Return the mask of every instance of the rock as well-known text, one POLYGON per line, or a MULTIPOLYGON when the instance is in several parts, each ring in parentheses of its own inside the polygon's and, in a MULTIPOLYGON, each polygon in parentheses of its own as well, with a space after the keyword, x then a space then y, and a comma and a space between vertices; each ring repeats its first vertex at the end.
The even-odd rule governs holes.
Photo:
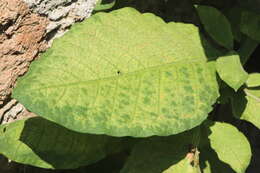
POLYGON ((38 53, 46 49, 47 47, 47 42, 43 39, 45 35, 45 31, 49 20, 45 18, 33 13, 31 13, 27 5, 23 1, 19 0, 1 0, 0 3, 0 62, 0 108, 6 98, 10 95, 15 82, 17 78, 25 73, 28 69, 30 62, 36 57, 38 53))
POLYGON ((9 123, 22 119, 36 116, 36 115, 27 111, 24 106, 17 101, 18 100, 13 99, 5 105, 1 110, 0 108, 0 124, 5 124, 9 123))
POLYGON ((50 46, 51 44, 53 39, 58 37, 62 35, 67 31, 68 27, 75 23, 76 22, 81 21, 86 18, 90 16, 93 9, 95 5, 97 0, 24 0, 35 13, 38 13, 47 17, 50 21, 49 25, 46 27, 48 28, 47 33, 49 33, 55 31, 55 33, 53 37, 49 40, 50 46))

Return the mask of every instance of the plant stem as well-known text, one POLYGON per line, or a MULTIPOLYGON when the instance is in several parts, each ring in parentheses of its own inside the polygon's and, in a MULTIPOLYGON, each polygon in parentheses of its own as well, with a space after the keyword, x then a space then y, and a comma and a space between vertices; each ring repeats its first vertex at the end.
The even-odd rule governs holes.
POLYGON ((241 59, 241 63, 244 65, 248 60, 251 55, 258 45, 258 42, 254 40, 250 39, 252 38, 247 37, 242 43, 241 47, 239 48, 238 53, 240 55, 241 59))

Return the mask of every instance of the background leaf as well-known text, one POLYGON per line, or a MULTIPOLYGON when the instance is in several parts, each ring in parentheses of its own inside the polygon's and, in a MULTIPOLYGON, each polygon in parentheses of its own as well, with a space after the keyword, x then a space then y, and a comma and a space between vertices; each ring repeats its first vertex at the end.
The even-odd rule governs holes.
POLYGON ((258 87, 256 88, 249 89, 244 89, 244 91, 241 91, 232 98, 232 107, 233 115, 238 118, 241 119, 248 121, 252 123, 257 127, 260 129, 260 88, 258 87))
POLYGON ((207 57, 199 33, 198 28, 191 24, 171 23, 166 24, 160 18, 148 13, 142 14, 131 8, 125 8, 108 13, 98 13, 86 21, 73 27, 65 36, 55 41, 53 45, 39 60, 32 63, 29 73, 19 81, 12 95, 33 112, 70 129, 82 132, 100 134, 106 134, 114 136, 136 136, 141 137, 155 135, 167 135, 179 133, 198 125, 206 118, 218 96, 218 88, 214 62, 207 62, 207 57))
POLYGON ((44 168, 67 169, 75 168, 93 163, 104 158, 108 154, 120 151, 124 146, 122 142, 124 138, 117 138, 101 135, 95 135, 83 134, 71 131, 63 127, 39 117, 31 118, 30 119, 22 120, 6 125, 0 125, 0 153, 6 156, 13 161, 44 168))
POLYGON ((201 5, 197 5, 196 8, 201 21, 207 33, 219 44, 231 50, 233 49, 233 36, 230 23, 229 22, 227 18, 219 11, 216 8, 208 6, 201 5))
POLYGON ((190 131, 184 132, 180 134, 172 136, 166 137, 153 137, 143 140, 134 147, 130 156, 121 172, 122 173, 157 173, 162 172, 167 169, 173 165, 180 164, 178 169, 185 171, 186 167, 180 161, 184 159, 189 151, 189 145, 193 143, 197 143, 196 133, 200 130, 197 128, 190 131))
POLYGON ((254 40, 258 41, 259 43, 260 39, 260 31, 259 33, 260 27, 260 14, 258 14, 251 12, 247 11, 243 11, 242 13, 241 26, 241 32, 245 34, 254 40))
POLYGON ((234 126, 224 123, 214 123, 210 121, 206 121, 203 125, 177 135, 166 137, 153 137, 142 141, 135 146, 129 158, 121 172, 122 173, 157 173, 165 171, 173 171, 184 172, 188 170, 191 171, 198 171, 188 166, 186 157, 189 152, 189 146, 191 145, 198 146, 198 150, 200 151, 199 157, 201 170, 205 173, 234 172, 240 173, 244 172, 250 162, 251 154, 250 146, 247 140, 242 133, 239 132, 234 126))
POLYGON ((240 42, 242 38, 242 34, 240 30, 241 17, 242 13, 242 9, 240 7, 236 6, 232 8, 227 10, 226 15, 231 25, 232 33, 234 37, 235 40, 239 42, 240 42))
POLYGON ((217 61, 216 65, 217 71, 221 79, 224 81, 231 87, 235 90, 237 91, 246 81, 248 79, 248 75, 246 71, 244 70, 242 65, 241 64, 239 56, 236 54, 231 53, 231 54, 221 57, 218 58, 217 61))

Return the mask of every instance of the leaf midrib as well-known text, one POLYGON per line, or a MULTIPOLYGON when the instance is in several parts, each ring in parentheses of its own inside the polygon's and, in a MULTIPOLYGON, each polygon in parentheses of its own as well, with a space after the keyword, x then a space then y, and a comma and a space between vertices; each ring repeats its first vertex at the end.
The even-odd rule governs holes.
MULTIPOLYGON (((187 59, 183 60, 181 60, 174 62, 168 63, 161 65, 154 66, 132 72, 125 73, 121 74, 118 74, 118 76, 103 77, 103 78, 96 79, 84 81, 75 82, 63 84, 51 85, 44 87, 34 88, 30 88, 30 90, 39 90, 46 89, 57 88, 68 87, 85 84, 88 83, 93 83, 105 80, 109 80, 110 79, 123 77, 137 74, 138 73, 149 71, 152 71, 154 69, 158 69, 162 67, 166 68, 170 66, 175 65, 178 63, 181 63, 187 61, 187 59)), ((193 59, 186 62, 188 64, 194 62, 199 62, 207 64, 205 63, 208 63, 204 60, 198 59, 193 59)), ((40 85, 42 85, 41 83, 40 85)))

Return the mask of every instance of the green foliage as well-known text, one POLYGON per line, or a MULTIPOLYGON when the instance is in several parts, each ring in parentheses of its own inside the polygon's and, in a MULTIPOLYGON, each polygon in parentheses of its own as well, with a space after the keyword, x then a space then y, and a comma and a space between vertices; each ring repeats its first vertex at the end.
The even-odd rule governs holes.
POLYGON ((254 88, 247 88, 240 92, 232 98, 232 104, 233 112, 234 116, 240 119, 246 120, 252 123, 259 128, 260 128, 260 88, 258 87, 254 88))
POLYGON ((216 64, 217 71, 221 79, 224 81, 231 87, 235 90, 237 91, 247 80, 248 79, 248 75, 243 68, 243 66, 241 65, 239 56, 235 53, 231 53, 225 56, 221 57, 218 58, 216 64))
POLYGON ((260 14, 252 13, 254 12, 245 11, 242 13, 241 26, 241 31, 245 34, 247 35, 253 39, 258 41, 259 43, 260 41, 260 32, 259 34, 260 26, 260 14))
POLYGON ((196 167, 191 165, 189 160, 188 158, 184 158, 184 159, 180 161, 176 164, 175 164, 166 170, 162 172, 165 173, 178 173, 182 172, 189 173, 201 173, 200 170, 200 168, 196 167))
POLYGON ((240 40, 241 42, 242 37, 242 33, 240 31, 241 17, 242 13, 242 9, 236 6, 232 8, 228 10, 227 9, 226 15, 228 19, 229 23, 230 22, 233 35, 235 40, 239 42, 240 40))
MULTIPOLYGON (((231 125, 224 123, 217 123, 213 124, 210 122, 211 123, 207 123, 207 127, 209 127, 208 135, 210 146, 216 152, 219 159, 221 161, 228 164, 232 169, 238 173, 244 173, 246 169, 249 164, 251 157, 251 152, 250 145, 245 136, 234 127, 231 125)), ((214 163, 214 161, 210 164, 212 168, 214 163)), ((217 171, 220 172, 230 172, 228 171, 217 171)), ((224 167, 220 167, 219 170, 220 170, 224 167)), ((212 170, 213 173, 216 170, 212 170)))
POLYGON ((199 5, 196 8, 201 21, 205 29, 208 33, 216 42, 230 50, 233 49, 233 36, 230 23, 229 22, 227 18, 219 11, 216 8, 208 6, 199 5))
MULTIPOLYGON (((168 137, 153 137, 142 141, 135 146, 125 166, 120 173, 156 173, 160 172, 169 173, 178 173, 183 172, 192 173, 199 172, 199 169, 196 164, 197 160, 200 164, 200 169, 207 173, 226 172, 232 172, 236 171, 240 173, 244 172, 250 162, 251 152, 249 143, 243 135, 233 126, 225 123, 215 123, 208 121, 201 126, 186 132, 176 135, 168 137), (189 150, 189 145, 197 146, 199 153, 192 166, 189 162, 192 161, 188 158, 193 154, 189 150)), ((195 152, 194 156, 196 156, 195 152)))
POLYGON ((239 0, 237 5, 234 1, 180 0, 99 0, 95 9, 96 13, 88 19, 75 25, 62 37, 55 40, 50 48, 31 64, 29 72, 18 80, 12 95, 28 109, 40 116, 0 126, 0 153, 17 162, 44 168, 59 169, 75 168, 86 165, 99 165, 102 158, 109 158, 111 154, 119 153, 125 155, 126 161, 120 157, 120 166, 116 172, 129 173, 245 173, 252 155, 248 139, 231 124, 238 126, 240 121, 248 121, 260 129, 260 72, 250 60, 255 58, 254 52, 260 40, 260 31, 258 7, 252 7, 251 2, 239 0), (144 137, 135 139, 123 136, 144 137))
POLYGON ((120 151, 120 148, 116 148, 119 144, 123 144, 123 138, 117 138, 101 135, 93 135, 76 133, 56 124, 39 117, 35 117, 15 122, 9 125, 0 125, 0 152, 13 161, 36 166, 44 168, 67 169, 75 168, 93 163, 104 158, 108 154, 120 151))
POLYGON ((253 74, 249 74, 248 80, 246 81, 246 85, 249 87, 259 87, 260 85, 260 73, 251 73, 253 74))
POLYGON ((215 70, 215 64, 206 62, 207 58, 200 40, 198 29, 194 25, 177 23, 165 23, 160 19, 151 14, 142 14, 131 8, 125 8, 108 13, 100 13, 95 15, 90 19, 74 27, 62 38, 56 41, 51 49, 44 53, 40 60, 32 64, 30 72, 20 80, 12 95, 33 112, 70 129, 85 133, 104 134, 115 136, 131 136, 142 137, 154 135, 167 135, 176 134, 192 128, 198 125, 207 118, 207 114, 212 110, 211 105, 215 103, 218 96, 218 89, 215 70), (117 26, 117 30, 110 27, 117 26), (123 44, 124 40, 129 40, 123 44))

